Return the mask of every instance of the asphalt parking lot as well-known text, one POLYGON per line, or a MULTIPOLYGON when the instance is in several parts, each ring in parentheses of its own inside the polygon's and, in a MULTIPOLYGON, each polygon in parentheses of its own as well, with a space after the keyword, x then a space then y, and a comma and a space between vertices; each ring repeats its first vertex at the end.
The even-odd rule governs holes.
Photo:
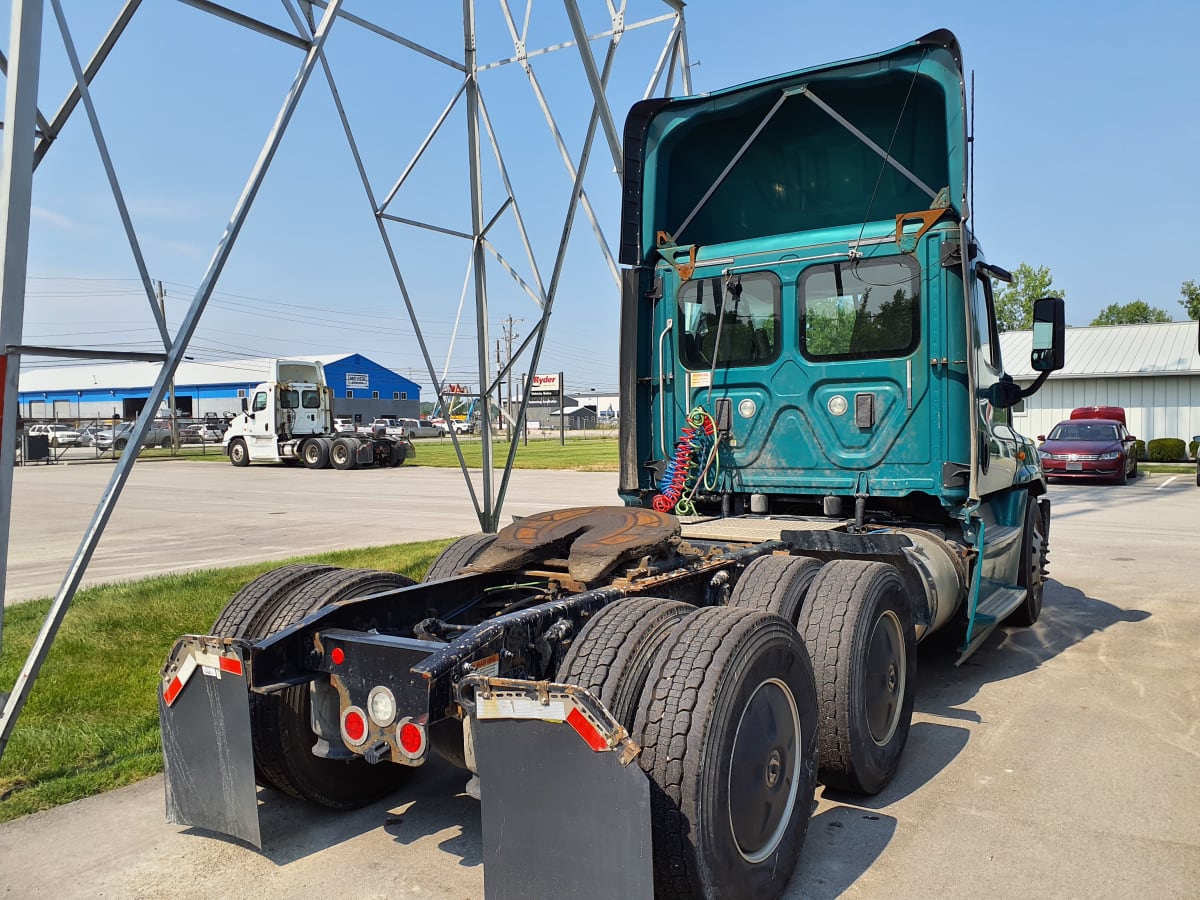
MULTIPOLYGON (((1154 476, 1124 487, 1079 484, 1053 485, 1054 513, 1050 536, 1050 576, 1042 618, 1034 628, 1000 630, 963 667, 954 667, 954 645, 938 635, 922 647, 914 725, 898 777, 881 796, 868 798, 822 793, 788 898, 953 896, 960 897, 1193 898, 1200 874, 1200 618, 1195 591, 1196 534, 1200 534, 1200 491, 1191 477, 1154 476)), ((273 792, 261 791, 264 849, 260 853, 233 841, 163 823, 161 778, 0 826, 0 891, 12 896, 158 897, 186 893, 209 897, 284 898, 335 890, 360 897, 397 896, 455 898, 483 896, 479 812, 457 770, 429 767, 388 800, 348 815, 314 811, 273 792)), ((278 481, 211 503, 271 511, 311 481, 278 481)), ((436 505, 438 487, 420 487, 436 470, 379 472, 388 479, 415 476, 407 485, 436 505)), ((334 497, 353 473, 329 473, 334 497)))

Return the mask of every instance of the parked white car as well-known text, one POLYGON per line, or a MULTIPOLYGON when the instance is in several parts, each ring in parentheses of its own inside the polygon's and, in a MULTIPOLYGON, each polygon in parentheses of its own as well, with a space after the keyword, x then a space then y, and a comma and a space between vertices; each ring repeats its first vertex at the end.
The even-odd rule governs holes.
POLYGON ((27 433, 32 436, 39 435, 44 435, 48 437, 50 446, 58 447, 63 446, 74 446, 79 442, 80 433, 65 425, 57 424, 36 424, 29 427, 27 433))
POLYGON ((179 439, 181 444, 220 444, 222 440, 222 434, 218 428, 202 423, 185 425, 179 429, 179 439))
POLYGON ((454 420, 448 425, 445 419, 439 418, 431 420, 430 424, 442 435, 448 434, 450 429, 451 424, 455 433, 462 434, 470 434, 474 432, 474 424, 468 421, 458 420, 454 420))
POLYGON ((334 433, 354 433, 356 429, 353 418, 349 417, 335 417, 334 422, 334 433))

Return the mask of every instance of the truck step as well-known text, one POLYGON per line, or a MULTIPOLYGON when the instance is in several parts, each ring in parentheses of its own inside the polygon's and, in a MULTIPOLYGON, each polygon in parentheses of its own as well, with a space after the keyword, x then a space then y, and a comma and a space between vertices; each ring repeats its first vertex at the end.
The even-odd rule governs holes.
POLYGON ((1018 586, 1007 586, 996 589, 979 603, 976 610, 976 621, 979 622, 987 617, 995 621, 1000 621, 1017 607, 1025 599, 1026 589, 1018 586))
POLYGON ((1023 601, 1026 593, 1025 589, 1017 586, 1005 586, 994 591, 978 604, 973 621, 973 628, 964 647, 955 665, 960 665, 978 649, 999 623, 1023 601))

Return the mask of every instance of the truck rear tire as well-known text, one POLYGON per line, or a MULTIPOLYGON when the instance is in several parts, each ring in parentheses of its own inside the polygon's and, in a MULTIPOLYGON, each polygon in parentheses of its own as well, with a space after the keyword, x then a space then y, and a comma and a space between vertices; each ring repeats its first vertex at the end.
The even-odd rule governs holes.
POLYGON ((820 780, 828 786, 865 794, 876 794, 889 783, 897 768, 910 727, 915 690, 916 646, 911 602, 899 571, 893 565, 865 560, 836 560, 826 564, 811 587, 798 627, 810 654, 819 685, 821 732, 819 742, 820 780))
POLYGON ((768 555, 753 560, 737 581, 730 598, 728 606, 760 610, 777 614, 793 623, 797 623, 806 596, 823 563, 812 557, 768 555))
POLYGON ((329 465, 329 442, 321 438, 310 438, 301 445, 300 452, 300 458, 303 465, 311 469, 323 469, 329 465))
POLYGON ((269 635, 261 629, 264 612, 272 614, 270 609, 308 581, 336 568, 328 565, 294 564, 280 567, 262 574, 243 587, 227 604, 212 626, 212 634, 223 637, 259 639, 269 635))
POLYGON ((427 582, 453 577, 464 567, 468 565, 481 555, 496 539, 497 535, 490 533, 477 533, 459 538, 443 550, 430 566, 423 580, 427 582))
POLYGON ((357 465, 357 452, 358 442, 354 440, 345 438, 337 438, 333 442, 329 452, 330 462, 334 469, 345 470, 354 469, 357 465))
POLYGON ((389 450, 388 463, 388 467, 398 467, 403 465, 407 456, 407 450, 399 443, 397 442, 392 444, 389 450))
MULTIPOLYGON (((293 796, 335 809, 350 809, 374 801, 396 789, 407 773, 407 767, 386 763, 371 765, 361 758, 344 760, 316 757, 311 751, 316 739, 311 720, 310 686, 304 683, 271 694, 251 695, 251 728, 256 768, 278 789, 293 796)), ((370 570, 334 569, 307 580, 286 595, 262 618, 263 636, 269 635, 332 603, 385 590, 407 586, 415 583, 402 574, 370 570)))
POLYGON ((793 625, 780 617, 759 611, 712 606, 695 612, 676 627, 657 655, 637 713, 633 737, 644 749, 638 761, 651 779, 655 897, 754 898, 779 897, 792 874, 808 828, 815 786, 817 723, 817 698, 810 659, 793 625))
POLYGON ((682 619, 694 612, 696 608, 684 602, 654 598, 632 598, 614 602, 598 611, 581 631, 568 650, 554 680, 585 688, 604 703, 616 720, 628 730, 632 729, 639 702, 657 652, 670 633, 682 619))
MULTIPOLYGON (((243 587, 227 604, 212 626, 211 633, 217 636, 258 640, 268 636, 266 621, 273 617, 275 607, 302 585, 322 574, 335 570, 332 566, 295 564, 280 567, 262 574, 243 587)), ((278 787, 258 765, 256 760, 255 765, 256 781, 261 785, 274 788, 278 787)), ((253 693, 249 695, 251 716, 257 703, 276 702, 273 696, 253 693)))
POLYGON ((1029 496, 1027 503, 1017 584, 1026 589, 1025 600, 1005 619, 1005 624, 1023 627, 1033 626, 1037 621, 1042 608, 1046 567, 1046 555, 1047 543, 1044 524, 1036 498, 1029 496))
POLYGON ((228 453, 231 464, 236 467, 245 467, 249 465, 250 460, 247 447, 244 440, 238 438, 230 441, 228 453))

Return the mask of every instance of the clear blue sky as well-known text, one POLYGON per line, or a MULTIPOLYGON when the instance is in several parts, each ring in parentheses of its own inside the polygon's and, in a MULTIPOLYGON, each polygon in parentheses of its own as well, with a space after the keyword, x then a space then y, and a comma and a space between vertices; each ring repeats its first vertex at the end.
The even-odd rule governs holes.
MULTIPOLYGON (((1105 305, 1141 299, 1183 320, 1179 284, 1200 277, 1196 217, 1200 194, 1195 64, 1200 4, 1179 0, 1151 3, 976 2, 955 4, 839 3, 698 0, 686 7, 694 90, 710 90, 806 66, 888 49, 941 26, 955 31, 976 81, 975 224, 991 262, 1048 266, 1067 299, 1069 324, 1087 325, 1105 305)), ((169 0, 146 0, 94 87, 100 117, 154 278, 166 282, 169 321, 178 325, 301 58, 298 51, 169 0)), ((194 358, 360 352, 429 385, 325 83, 317 73, 192 344, 194 358)), ((25 341, 69 346, 152 347, 156 336, 81 107, 36 174, 25 341)), ((341 21, 330 36, 329 56, 376 191, 386 193, 459 85, 456 73, 341 21)), ((484 74, 482 85, 544 278, 548 280, 570 183, 522 71, 512 64, 484 74)), ((618 295, 582 214, 576 222, 541 371, 567 371, 567 389, 615 387, 618 295)), ((390 231, 439 371, 446 360, 469 257, 462 240, 393 224, 390 231)), ((390 211, 452 229, 470 230, 462 102, 390 211)), ((461 58, 460 4, 347 0, 346 7, 453 58, 461 58)), ((591 101, 575 51, 561 51, 533 61, 572 155, 577 157, 591 101)), ((618 53, 612 95, 619 128, 626 106, 641 95, 667 33, 662 25, 627 34, 618 53)), ((518 336, 527 334, 537 309, 499 267, 490 264, 492 358, 502 319, 513 315, 518 336)), ((596 142, 587 187, 605 235, 616 245, 619 189, 603 139, 596 142)), ((71 81, 56 23, 47 1, 40 110, 52 116, 71 81)), ((73 35, 85 59, 121 5, 117 0, 63 0, 73 35)), ((496 0, 478 0, 480 60, 507 59, 513 49, 496 0)), ((451 381, 475 381, 473 299, 469 292, 449 371, 451 381)), ((530 49, 570 39, 560 4, 543 1, 536 6, 528 42, 530 49)), ((516 231, 506 216, 493 233, 500 251, 530 277, 516 231)), ((288 21, 279 1, 230 0, 226 5, 283 27, 288 21)), ((486 142, 485 204, 489 218, 503 196, 486 142)), ((580 0, 592 32, 608 27, 603 0, 580 0)), ((653 0, 630 0, 628 20, 641 20, 663 8, 653 0)), ((4 2, 0 24, 6 46, 10 3, 4 2)), ((526 4, 510 0, 519 19, 526 4)))

